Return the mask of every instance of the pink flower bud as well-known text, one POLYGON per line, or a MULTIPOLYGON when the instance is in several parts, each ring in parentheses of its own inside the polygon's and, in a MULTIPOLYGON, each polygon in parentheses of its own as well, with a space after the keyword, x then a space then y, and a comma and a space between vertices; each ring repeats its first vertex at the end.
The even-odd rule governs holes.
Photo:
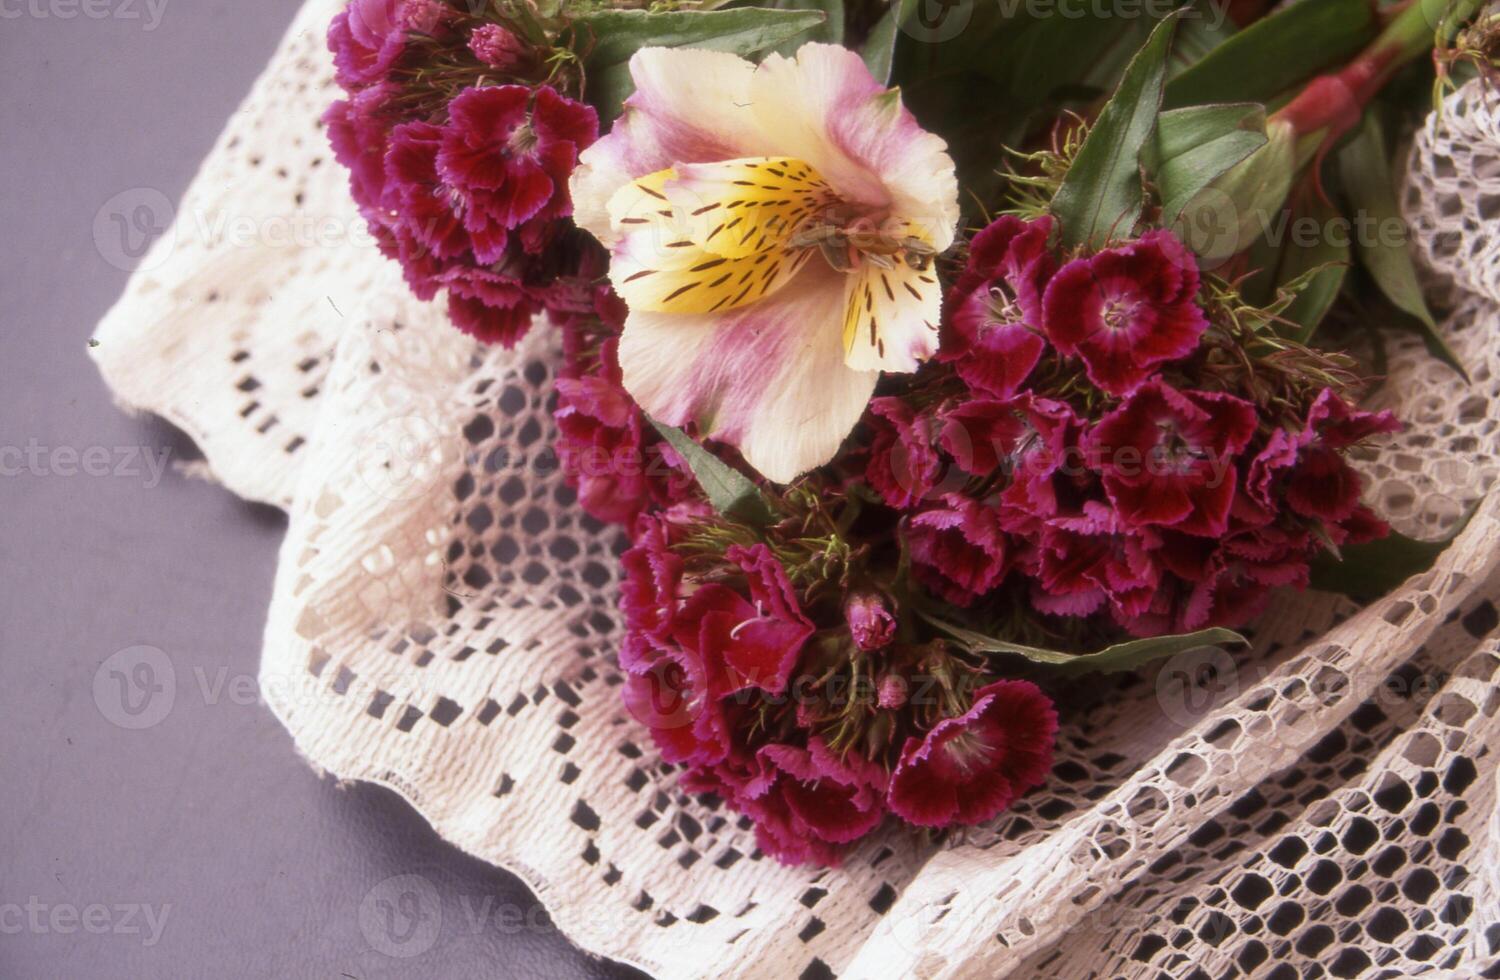
POLYGON ((870 593, 856 593, 849 598, 844 609, 851 635, 860 649, 868 652, 883 648, 893 640, 896 629, 896 621, 880 597, 870 593))
POLYGON ((511 32, 498 24, 484 24, 474 30, 469 43, 471 51, 483 62, 493 68, 506 71, 513 70, 523 62, 528 52, 524 43, 511 32))
POLYGON ((892 674, 885 677, 880 681, 878 691, 878 704, 880 708, 888 710, 895 710, 904 706, 907 700, 909 688, 907 681, 901 676, 892 674))
POLYGON ((449 9, 437 0, 408 0, 401 17, 405 28, 411 31, 424 34, 434 34, 448 18, 449 9))

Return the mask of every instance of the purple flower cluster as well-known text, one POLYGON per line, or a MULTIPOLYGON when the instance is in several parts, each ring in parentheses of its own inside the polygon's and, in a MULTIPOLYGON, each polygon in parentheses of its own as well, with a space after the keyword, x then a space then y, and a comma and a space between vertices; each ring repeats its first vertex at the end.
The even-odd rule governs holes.
POLYGON ((519 76, 506 83, 506 71, 523 71, 535 58, 518 37, 497 23, 470 24, 448 5, 428 0, 356 0, 335 19, 328 35, 339 82, 348 96, 328 109, 325 119, 336 158, 349 169, 354 199, 383 252, 401 263, 408 284, 419 298, 430 299, 446 288, 450 318, 461 329, 485 341, 513 345, 543 310, 564 317, 579 313, 576 271, 586 247, 567 219, 573 211, 566 184, 580 153, 598 137, 598 114, 589 106, 519 76), (432 59, 422 40, 442 39, 443 60, 432 59), (450 65, 462 52, 473 65, 450 65))
POLYGON ((1327 546, 1367 541, 1386 533, 1386 526, 1360 500, 1360 480, 1342 452, 1363 439, 1400 428, 1391 414, 1355 411, 1333 388, 1322 389, 1297 419, 1274 420, 1239 393, 1185 386, 1184 377, 1208 377, 1201 369, 1173 371, 1198 352, 1208 321, 1198 299, 1200 277, 1191 255, 1167 232, 1151 232, 1134 241, 1059 265, 1049 246, 1050 221, 1001 218, 975 237, 968 267, 950 295, 950 334, 943 356, 962 390, 921 406, 902 396, 879 399, 870 407, 871 443, 865 479, 888 505, 903 512, 914 575, 932 594, 966 608, 1012 582, 1021 582, 1034 609, 1074 617, 1106 612, 1133 634, 1150 635, 1245 623, 1259 611, 1272 587, 1307 585, 1310 560, 1327 546))
POLYGON ((729 548, 710 576, 692 575, 678 546, 705 513, 701 507, 680 506, 641 518, 634 547, 625 554, 621 606, 626 618, 627 640, 619 660, 626 673, 624 701, 631 714, 649 728, 664 760, 686 766, 682 784, 692 791, 714 793, 752 819, 761 849, 786 863, 837 864, 844 847, 876 829, 889 814, 914 826, 938 828, 978 823, 994 817, 1049 773, 1057 719, 1050 700, 1028 681, 997 681, 974 691, 965 711, 928 728, 912 725, 906 706, 906 683, 893 667, 873 708, 908 736, 885 752, 834 750, 814 722, 817 699, 802 686, 819 646, 852 637, 862 650, 893 666, 899 657, 891 644, 894 625, 881 600, 869 594, 855 595, 846 605, 847 624, 819 631, 782 565, 765 544, 729 548), (768 701, 789 704, 785 724, 774 732, 752 722, 768 701))

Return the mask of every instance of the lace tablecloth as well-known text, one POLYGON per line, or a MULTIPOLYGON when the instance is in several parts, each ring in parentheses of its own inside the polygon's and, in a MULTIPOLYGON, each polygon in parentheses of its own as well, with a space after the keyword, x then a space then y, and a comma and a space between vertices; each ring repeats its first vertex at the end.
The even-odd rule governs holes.
MULTIPOLYGON (((234 492, 291 513, 265 638, 261 688, 307 760, 336 777, 381 782, 403 794, 448 841, 523 876, 574 942, 661 976, 1026 977, 1279 975, 1317 963, 1334 976, 1495 976, 1500 939, 1500 811, 1496 811, 1498 502, 1488 500, 1434 569, 1364 610, 1328 595, 1288 595, 1256 626, 1254 654, 1179 656, 1143 677, 1113 677, 1064 696, 1056 774, 998 822, 933 849, 895 831, 862 844, 839 870, 788 869, 758 854, 745 821, 680 791, 638 725, 620 710, 615 662, 618 533, 583 516, 551 458, 550 389, 560 350, 554 330, 537 329, 513 352, 478 346, 446 325, 440 307, 415 302, 363 232, 317 119, 334 93, 322 36, 338 0, 310 0, 183 200, 173 232, 159 241, 99 329, 94 356, 123 407, 165 416, 199 442, 210 474, 234 492)), ((1448 306, 1443 331, 1474 374, 1469 388, 1410 338, 1394 343, 1382 400, 1411 428, 1364 463, 1374 504, 1410 534, 1438 535, 1492 486, 1500 456, 1500 224, 1500 117, 1479 90, 1464 89, 1416 139, 1404 198, 1420 252, 1448 306)))

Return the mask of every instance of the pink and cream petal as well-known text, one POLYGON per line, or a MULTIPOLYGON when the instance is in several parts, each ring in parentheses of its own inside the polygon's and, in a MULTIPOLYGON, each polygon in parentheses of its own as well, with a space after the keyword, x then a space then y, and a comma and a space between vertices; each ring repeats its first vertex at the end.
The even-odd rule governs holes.
POLYGON ((610 132, 585 150, 570 182, 576 222, 606 245, 613 245, 616 235, 611 228, 605 206, 614 193, 632 179, 682 163, 700 163, 776 153, 775 141, 763 131, 758 117, 750 108, 750 85, 757 66, 729 53, 687 48, 643 48, 633 56, 629 67, 637 90, 626 101, 622 117, 615 122, 610 132))
POLYGON ((914 269, 897 257, 892 268, 884 268, 865 259, 859 270, 847 276, 842 335, 847 367, 857 371, 912 372, 938 349, 942 292, 936 273, 932 268, 914 269))
POLYGON ((806 44, 793 59, 774 54, 766 58, 751 80, 752 107, 764 130, 777 138, 774 152, 803 159, 816 169, 843 199, 873 208, 884 208, 921 227, 939 252, 951 246, 959 214, 956 172, 944 139, 923 130, 901 101, 899 90, 885 88, 873 78, 857 53, 839 46, 806 44))
POLYGON ((824 265, 810 264, 780 290, 762 302, 710 316, 690 316, 631 311, 618 349, 625 387, 649 415, 673 425, 698 424, 700 436, 720 439, 737 446, 750 464, 772 481, 785 483, 832 458, 861 415, 879 374, 848 369, 838 331, 829 328, 842 316, 842 277, 824 265))

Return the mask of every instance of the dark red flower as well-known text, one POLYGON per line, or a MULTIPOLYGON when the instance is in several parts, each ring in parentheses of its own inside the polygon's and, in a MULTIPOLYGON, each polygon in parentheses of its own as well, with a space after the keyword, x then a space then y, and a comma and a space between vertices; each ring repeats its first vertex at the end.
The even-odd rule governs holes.
POLYGON ((1009 463, 1029 430, 1025 414, 1031 405, 1029 399, 1010 401, 987 399, 973 399, 943 410, 940 445, 965 472, 977 476, 987 476, 1009 463))
MULTIPOLYGON (((747 580, 753 606, 746 603, 732 614, 714 619, 712 640, 723 657, 731 692, 753 687, 770 694, 780 694, 785 691, 803 646, 816 630, 804 614, 784 568, 767 546, 758 543, 750 547, 731 547, 725 554, 726 561, 739 565, 747 580)), ((705 641, 709 638, 709 627, 705 626, 705 641)))
POLYGON ((1139 388, 1093 429, 1085 443, 1092 464, 1100 470, 1108 496, 1127 525, 1171 527, 1189 534, 1216 536, 1225 532, 1238 478, 1234 457, 1247 446, 1256 429, 1256 412, 1251 404, 1228 394, 1178 391, 1156 380, 1139 388))
POLYGON ((396 213, 390 224, 406 232, 438 260, 450 260, 462 257, 469 251, 470 241, 459 215, 455 212, 451 192, 441 181, 436 162, 443 138, 443 129, 429 122, 404 122, 392 131, 386 161, 388 196, 384 199, 386 204, 396 204, 396 213))
POLYGON ((883 397, 872 400, 866 417, 874 432, 865 479, 889 506, 899 509, 910 509, 930 496, 942 475, 942 459, 933 445, 935 420, 925 414, 918 414, 901 398, 883 397))
POLYGON ((1200 279, 1194 258, 1169 231, 1151 231, 1132 243, 1069 262, 1048 283, 1044 299, 1046 335, 1061 354, 1081 357, 1090 380, 1110 394, 1125 395, 1146 380, 1154 366, 1186 356, 1196 348, 1208 322, 1196 299, 1200 279))
POLYGON ((648 651, 668 645, 682 601, 682 579, 684 563, 671 547, 682 526, 665 515, 645 515, 639 521, 632 547, 621 556, 622 581, 620 595, 620 607, 627 635, 627 642, 620 655, 620 665, 628 671, 644 666, 650 659, 648 651))
POLYGON ((925 511, 910 519, 907 540, 914 575, 923 585, 937 595, 958 606, 967 606, 999 585, 1007 571, 1007 547, 995 510, 956 493, 945 498, 945 506, 925 511))
POLYGON ((368 224, 378 225, 384 207, 386 186, 386 156, 390 123, 382 116, 395 89, 384 82, 357 91, 346 100, 335 101, 323 115, 336 160, 350 171, 351 192, 368 224))
POLYGON ((459 330, 482 341, 512 347, 529 331, 535 318, 545 308, 537 292, 504 273, 485 268, 460 264, 452 266, 433 276, 433 282, 448 288, 448 310, 450 319, 459 330))
POLYGON ((549 221, 572 214, 566 183, 580 152, 597 138, 597 115, 592 107, 567 99, 546 86, 534 91, 517 84, 466 89, 451 102, 436 161, 438 175, 461 207, 464 224, 479 262, 486 265, 503 257, 509 234, 533 219, 549 221))
POLYGON ((1309 410, 1306 426, 1300 433, 1278 428, 1248 469, 1246 493, 1262 509, 1273 513, 1279 510, 1278 494, 1295 513, 1335 526, 1355 516, 1362 490, 1361 479, 1343 457, 1343 450, 1376 435, 1400 431, 1401 423, 1389 412, 1370 413, 1354 409, 1334 389, 1323 389, 1309 410))
MULTIPOLYGON (((336 103, 325 116, 336 157, 351 170, 351 191, 382 252, 400 262, 408 284, 417 297, 428 300, 447 288, 449 317, 459 329, 483 341, 513 346, 545 309, 566 319, 593 305, 589 282, 599 270, 584 270, 598 249, 561 221, 572 212, 566 184, 581 151, 598 136, 595 110, 545 87, 499 85, 465 89, 449 103, 444 123, 401 118, 395 107, 402 83, 382 76, 388 65, 376 72, 369 87, 353 87, 350 99, 336 103)), ((355 7, 350 7, 343 31, 353 30, 355 7)), ((391 11, 391 17, 421 13, 414 7, 391 11)))
POLYGON ((1158 587, 1162 571, 1153 552, 1161 538, 1150 530, 1128 528, 1104 502, 1089 502, 1082 518, 1056 520, 1044 526, 1036 553, 1032 600, 1038 610, 1058 615, 1083 616, 1096 612, 1107 603, 1114 609, 1132 617, 1148 607, 1158 587))
POLYGON ((631 716, 649 729, 663 759, 669 763, 710 766, 720 763, 731 749, 731 726, 724 705, 710 693, 717 680, 710 676, 710 665, 696 659, 685 649, 671 649, 640 671, 627 673, 622 690, 623 703, 631 716))
POLYGON ((1050 217, 1028 222, 1004 215, 977 234, 971 242, 968 265, 947 298, 950 332, 939 359, 953 364, 957 373, 973 389, 1002 399, 1014 394, 1034 369, 1046 346, 1042 334, 1043 288, 1057 267, 1046 243, 1053 227, 1050 217))
POLYGON ((1025 417, 1028 431, 1021 439, 1016 454, 1013 479, 1000 494, 998 518, 1002 527, 1009 533, 1035 539, 1045 523, 1060 518, 1083 517, 1085 505, 1101 498, 1103 493, 1098 474, 1089 468, 1083 442, 1088 426, 1067 404, 1044 399, 1032 398, 1026 401, 1025 417))
POLYGON ((761 773, 746 788, 743 799, 744 809, 755 820, 757 840, 762 850, 788 864, 814 862, 831 865, 838 864, 838 846, 855 840, 874 830, 885 814, 886 773, 880 766, 851 751, 841 759, 815 736, 805 749, 779 743, 760 747, 756 757, 761 773))
POLYGON ((336 15, 329 28, 328 47, 333 54, 337 79, 342 86, 349 88, 378 81, 387 72, 404 50, 406 26, 402 13, 403 0, 354 0, 336 15))
POLYGON ((960 717, 944 719, 922 738, 908 738, 890 781, 887 800, 890 810, 911 824, 928 828, 978 824, 994 817, 1006 809, 1025 792, 1044 781, 1051 768, 1058 717, 1050 700, 1032 682, 1004 679, 977 690, 972 708, 960 717))
POLYGON ((624 389, 616 356, 617 338, 611 337, 600 346, 597 359, 587 371, 568 369, 555 381, 557 400, 553 415, 559 432, 554 448, 569 484, 577 490, 582 507, 598 520, 630 526, 638 515, 655 506, 669 506, 691 499, 695 485, 676 455, 645 422, 639 408, 624 389))
POLYGON ((738 590, 717 582, 699 585, 688 596, 682 585, 683 565, 671 551, 677 528, 669 518, 643 517, 640 542, 626 555, 622 600, 628 636, 619 660, 627 675, 623 693, 627 710, 650 729, 666 761, 708 768, 724 762, 733 746, 733 718, 739 707, 728 696, 753 688, 773 695, 784 692, 801 651, 814 629, 801 612, 784 571, 764 545, 732 549, 724 556, 748 579, 749 600, 738 590))

